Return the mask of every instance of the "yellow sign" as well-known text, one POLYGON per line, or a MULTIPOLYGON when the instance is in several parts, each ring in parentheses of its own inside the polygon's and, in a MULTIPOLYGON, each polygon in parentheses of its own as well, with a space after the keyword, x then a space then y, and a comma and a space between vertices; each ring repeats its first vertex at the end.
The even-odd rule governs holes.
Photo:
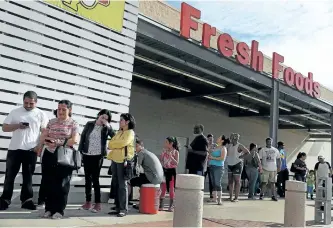
POLYGON ((123 22, 125 5, 125 0, 43 0, 46 2, 61 8, 72 13, 76 14, 89 20, 93 21, 111 29, 121 32, 123 26, 123 22))

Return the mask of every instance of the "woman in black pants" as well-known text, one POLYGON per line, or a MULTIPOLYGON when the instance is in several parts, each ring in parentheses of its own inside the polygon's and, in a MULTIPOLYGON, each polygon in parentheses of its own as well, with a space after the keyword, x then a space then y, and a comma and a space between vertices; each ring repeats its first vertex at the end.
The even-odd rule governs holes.
POLYGON ((60 219, 63 217, 65 208, 66 208, 73 168, 59 165, 57 162, 57 156, 56 151, 57 147, 62 146, 66 141, 66 147, 72 148, 78 142, 79 136, 79 126, 77 122, 71 118, 72 112, 72 103, 67 100, 62 100, 58 102, 57 118, 51 119, 48 124, 46 129, 43 132, 40 140, 45 146, 42 158, 42 174, 43 184, 45 188, 45 212, 43 216, 45 218, 60 219))
POLYGON ((104 109, 99 112, 95 121, 90 121, 86 124, 82 133, 81 138, 79 145, 79 150, 83 155, 83 163, 85 175, 85 184, 86 202, 80 207, 85 210, 90 210, 95 213, 99 212, 101 209, 101 197, 99 179, 104 156, 106 155, 107 149, 106 145, 108 136, 112 137, 114 136, 114 132, 110 124, 111 120, 111 111, 104 109), (92 192, 92 185, 94 186, 95 202, 93 206, 91 202, 92 198, 91 190, 92 192))

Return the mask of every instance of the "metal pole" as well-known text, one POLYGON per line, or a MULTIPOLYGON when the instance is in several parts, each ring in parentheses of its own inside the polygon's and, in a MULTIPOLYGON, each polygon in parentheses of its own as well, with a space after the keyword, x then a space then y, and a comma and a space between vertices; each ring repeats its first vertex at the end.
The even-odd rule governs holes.
POLYGON ((331 166, 333 163, 333 114, 330 115, 331 129, 331 166))
POLYGON ((270 95, 271 102, 270 111, 270 123, 269 134, 272 139, 273 139, 273 143, 276 144, 278 139, 277 138, 278 134, 279 116, 279 84, 278 80, 272 79, 272 87, 270 95))

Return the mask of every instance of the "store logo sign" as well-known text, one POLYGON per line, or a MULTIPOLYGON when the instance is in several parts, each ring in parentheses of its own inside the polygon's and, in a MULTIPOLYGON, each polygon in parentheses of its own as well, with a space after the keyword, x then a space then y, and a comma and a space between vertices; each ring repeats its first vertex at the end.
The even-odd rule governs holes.
POLYGON ((86 19, 102 25, 106 27, 114 30, 118 32, 122 31, 124 16, 125 4, 125 0, 115 0, 117 1, 109 0, 44 0, 44 2, 58 7, 66 11, 73 13, 86 19))
MULTIPOLYGON (((217 41, 217 48, 221 55, 225 57, 232 57, 235 51, 235 57, 237 62, 244 65, 249 65, 254 71, 263 72, 264 58, 263 53, 259 49, 259 43, 254 40, 251 43, 251 48, 244 42, 240 42, 235 45, 233 38, 227 33, 223 33, 218 36, 217 41)), ((285 83, 289 86, 294 87, 298 90, 307 94, 312 97, 319 98, 321 94, 319 82, 313 82, 313 74, 309 71, 307 78, 300 73, 296 72, 290 67, 284 69, 281 65, 284 61, 284 57, 276 52, 273 52, 272 65, 272 77, 278 80, 279 74, 283 69, 283 78, 285 83)), ((201 17, 201 11, 183 2, 181 8, 180 35, 187 39, 191 38, 191 30, 198 31, 198 21, 201 17)), ((202 46, 210 49, 211 37, 217 35, 216 28, 204 22, 202 29, 202 46)))

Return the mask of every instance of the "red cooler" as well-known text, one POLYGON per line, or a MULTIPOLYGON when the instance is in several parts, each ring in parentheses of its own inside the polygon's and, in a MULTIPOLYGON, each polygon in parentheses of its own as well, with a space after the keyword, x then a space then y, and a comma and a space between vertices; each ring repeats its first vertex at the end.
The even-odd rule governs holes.
POLYGON ((160 186, 161 185, 147 184, 143 184, 140 189, 140 195, 139 212, 145 214, 157 214, 159 209, 160 186))

